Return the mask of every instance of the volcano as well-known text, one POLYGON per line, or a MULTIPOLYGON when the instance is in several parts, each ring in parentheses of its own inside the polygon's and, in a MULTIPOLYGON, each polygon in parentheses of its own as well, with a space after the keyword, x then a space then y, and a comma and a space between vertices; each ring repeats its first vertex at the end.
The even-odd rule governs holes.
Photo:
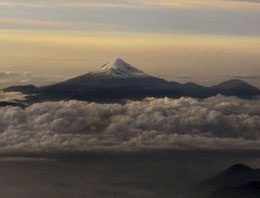
POLYGON ((68 100, 72 99, 89 101, 104 102, 112 102, 124 99, 141 99, 147 97, 173 97, 177 98, 185 96, 190 97, 204 98, 213 96, 219 94, 244 98, 251 98, 260 95, 260 90, 241 80, 232 80, 226 81, 218 85, 211 87, 206 87, 193 83, 181 84, 177 82, 167 81, 163 79, 152 76, 144 72, 129 64, 125 61, 119 58, 111 62, 104 64, 98 71, 92 72, 55 84, 41 87, 37 87, 33 85, 23 86, 15 86, 4 89, 5 92, 18 91, 25 94, 29 94, 28 101, 30 103, 45 101, 68 100))

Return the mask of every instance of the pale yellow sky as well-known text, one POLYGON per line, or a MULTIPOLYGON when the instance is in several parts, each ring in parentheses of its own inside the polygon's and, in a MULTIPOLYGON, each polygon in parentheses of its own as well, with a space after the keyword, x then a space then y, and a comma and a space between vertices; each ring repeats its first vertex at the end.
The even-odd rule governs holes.
POLYGON ((43 84, 64 79, 94 70, 98 70, 101 65, 118 57, 122 58, 141 69, 153 75, 179 81, 194 81, 204 84, 214 84, 226 78, 242 78, 260 87, 260 2, 256 0, 127 0, 36 0, 0 0, 0 88, 10 83, 34 83, 43 84))
POLYGON ((198 77, 202 80, 207 81, 206 77, 215 78, 210 84, 217 82, 217 77, 226 76, 243 76, 249 78, 260 74, 259 64, 260 50, 260 38, 256 37, 228 36, 197 35, 191 36, 192 35, 142 34, 134 35, 131 33, 120 34, 116 33, 104 34, 100 33, 66 32, 20 31, 7 30, 5 31, 0 31, 0 58, 3 66, 3 70, 8 71, 30 72, 34 75, 41 76, 51 76, 61 78, 67 78, 94 70, 98 70, 101 65, 118 57, 122 58, 141 69, 151 74, 169 79, 178 80, 177 78, 187 77, 191 78, 198 77))

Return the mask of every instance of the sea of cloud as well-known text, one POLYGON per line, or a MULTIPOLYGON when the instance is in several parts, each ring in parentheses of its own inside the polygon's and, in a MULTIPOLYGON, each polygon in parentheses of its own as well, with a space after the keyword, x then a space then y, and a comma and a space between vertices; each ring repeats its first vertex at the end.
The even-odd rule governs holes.
POLYGON ((0 108, 0 153, 39 152, 80 152, 104 149, 120 150, 155 149, 163 148, 182 149, 260 149, 260 100, 245 100, 232 97, 226 97, 218 96, 209 98, 202 100, 190 98, 171 99, 167 98, 158 99, 154 98, 148 98, 141 101, 128 101, 123 104, 103 104, 75 101, 46 102, 42 103, 34 104, 25 109, 17 107, 4 107, 0 108))

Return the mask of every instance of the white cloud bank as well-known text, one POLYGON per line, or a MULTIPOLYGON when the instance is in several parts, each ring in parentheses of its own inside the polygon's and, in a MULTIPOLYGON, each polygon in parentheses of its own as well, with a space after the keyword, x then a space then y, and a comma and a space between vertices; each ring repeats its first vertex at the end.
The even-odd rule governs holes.
POLYGON ((125 104, 100 104, 76 101, 58 102, 47 102, 33 105, 25 109, 14 107, 8 107, 0 108, 0 153, 25 152, 69 152, 86 151, 97 149, 113 149, 126 150, 146 148, 176 148, 180 149, 199 148, 236 149, 260 149, 260 100, 250 101, 231 97, 217 96, 203 100, 199 100, 190 98, 170 99, 166 98, 162 99, 146 99, 142 101, 129 101, 125 104))

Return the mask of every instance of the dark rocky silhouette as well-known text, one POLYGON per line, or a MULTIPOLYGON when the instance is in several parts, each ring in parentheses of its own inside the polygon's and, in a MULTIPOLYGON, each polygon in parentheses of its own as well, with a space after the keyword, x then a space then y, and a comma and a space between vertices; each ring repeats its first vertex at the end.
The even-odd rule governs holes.
POLYGON ((0 107, 4 107, 9 106, 17 107, 26 108, 26 105, 18 102, 10 102, 0 101, 0 107))
POLYGON ((221 94, 229 96, 235 96, 243 98, 253 98, 260 95, 260 90, 241 80, 230 80, 212 87, 206 87, 191 83, 181 84, 177 82, 171 82, 151 76, 132 66, 120 59, 118 59, 111 64, 106 64, 97 72, 92 72, 52 85, 40 87, 36 87, 32 85, 24 86, 15 86, 4 89, 5 92, 18 91, 25 94, 29 94, 27 102, 30 103, 39 102, 49 100, 51 101, 72 99, 101 102, 109 102, 118 101, 124 99, 141 99, 147 97, 173 97, 177 98, 185 96, 191 97, 204 98, 214 96, 218 94, 221 94))
POLYGON ((253 181, 239 186, 237 187, 226 187, 221 189, 214 193, 213 194, 210 198, 259 198, 260 196, 260 182, 258 181, 253 181))
POLYGON ((209 179, 203 184, 205 191, 211 191, 209 198, 256 198, 260 197, 260 169, 253 169, 248 166, 241 164, 236 164, 232 166, 213 177, 209 179))

